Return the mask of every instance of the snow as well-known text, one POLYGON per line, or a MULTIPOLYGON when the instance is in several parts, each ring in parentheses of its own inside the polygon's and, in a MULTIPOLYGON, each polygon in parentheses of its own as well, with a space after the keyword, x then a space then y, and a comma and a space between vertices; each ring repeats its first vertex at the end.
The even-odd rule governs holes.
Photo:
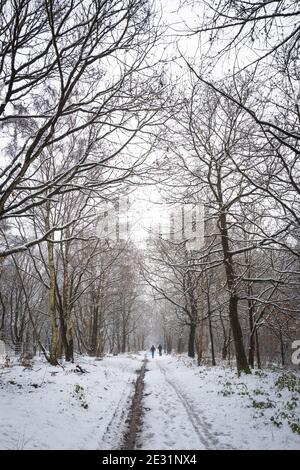
MULTIPOLYGON (((280 373, 272 371, 263 372, 262 376, 256 375, 237 377, 236 371, 227 367, 199 367, 187 357, 156 356, 152 361, 150 357, 147 366, 148 371, 145 376, 144 425, 140 440, 140 447, 144 449, 191 449, 300 449, 300 436, 292 431, 287 421, 279 428, 272 423, 271 417, 284 410, 287 402, 291 400, 292 392, 282 390, 279 394, 274 384, 280 373), (274 408, 262 409, 252 407, 253 400, 273 403, 274 408)), ((300 419, 299 401, 294 413, 300 419)))
POLYGON ((21 365, 15 365, 10 369, 0 369, 0 449, 108 449, 119 448, 125 427, 126 411, 130 404, 133 391, 133 385, 136 379, 136 370, 141 367, 142 355, 126 355, 121 357, 109 356, 100 361, 85 357, 80 359, 80 366, 89 372, 81 374, 71 371, 75 369, 75 364, 64 364, 65 370, 58 367, 52 367, 41 360, 35 360, 33 370, 25 370, 21 365), (83 408, 86 403, 89 408, 83 408))
MULTIPOLYGON (((143 425, 137 444, 138 449, 180 450, 209 449, 300 449, 300 435, 292 431, 288 421, 300 422, 299 389, 278 388, 275 381, 282 376, 282 371, 267 370, 248 376, 237 377, 235 369, 224 365, 215 367, 199 366, 185 356, 157 356, 153 359, 148 355, 145 378, 143 425), (271 420, 272 416, 277 421, 283 421, 279 428, 271 420)), ((82 374, 74 372, 76 364, 63 364, 64 368, 51 366, 41 359, 34 359, 33 369, 26 369, 15 362, 12 368, 0 368, 0 449, 120 449, 138 370, 141 368, 144 357, 142 353, 106 357, 101 361, 86 357, 78 357, 78 364, 89 372, 82 374)), ((294 375, 300 383, 300 371, 295 371, 294 375)))

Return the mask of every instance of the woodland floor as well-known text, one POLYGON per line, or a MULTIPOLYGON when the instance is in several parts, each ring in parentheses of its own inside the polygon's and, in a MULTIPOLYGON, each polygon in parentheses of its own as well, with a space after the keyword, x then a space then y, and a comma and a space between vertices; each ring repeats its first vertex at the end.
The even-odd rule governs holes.
POLYGON ((157 356, 152 360, 149 356, 145 365, 145 353, 105 357, 102 361, 80 356, 75 364, 64 364, 64 368, 52 367, 39 358, 35 360, 32 369, 25 369, 16 363, 9 369, 0 369, 0 449, 115 449, 126 448, 167 450, 174 449, 300 449, 300 395, 300 371, 283 372, 279 369, 256 371, 251 375, 238 378, 234 369, 224 365, 213 368, 206 366, 197 367, 195 362, 184 356, 157 356), (74 372, 77 363, 88 372, 84 373, 74 372))

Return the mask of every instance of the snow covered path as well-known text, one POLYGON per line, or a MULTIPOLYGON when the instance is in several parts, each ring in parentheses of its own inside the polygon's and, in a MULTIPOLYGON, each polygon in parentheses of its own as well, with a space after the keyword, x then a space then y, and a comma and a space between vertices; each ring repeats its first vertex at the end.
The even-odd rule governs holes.
MULTIPOLYGON (((145 380, 144 406, 145 410, 143 431, 140 437, 138 448, 149 449, 158 448, 162 450, 172 449, 193 450, 216 449, 219 445, 217 436, 212 433, 209 425, 205 422, 198 409, 193 408, 194 404, 188 399, 180 385, 172 374, 168 365, 174 362, 167 356, 158 357, 153 361, 149 362, 147 366, 148 370, 145 380)), ((230 445, 225 448, 232 448, 230 445)))
POLYGON ((255 374, 238 378, 235 370, 225 367, 197 367, 194 362, 186 357, 157 356, 153 359, 149 358, 145 379, 143 427, 136 448, 165 450, 172 449, 192 450, 198 449, 300 449, 300 436, 292 431, 286 422, 279 429, 271 421, 271 416, 284 409, 284 403, 289 403, 290 396, 281 390, 279 399, 273 384, 278 374, 269 372, 259 376, 255 374), (269 405, 267 409, 255 408, 252 403, 262 403, 269 405))
MULTIPOLYGON (((299 395, 300 371, 289 372, 290 382, 285 381, 283 371, 256 371, 250 376, 238 377, 235 369, 225 366, 210 367, 197 365, 187 356, 164 356, 152 359, 148 356, 144 384, 141 388, 138 415, 142 412, 142 425, 139 433, 132 432, 136 449, 155 450, 250 449, 300 449, 300 435, 292 431, 292 426, 300 422, 300 402, 299 395)), ((104 357, 101 361, 84 356, 78 357, 78 364, 88 372, 81 374, 76 373, 74 364, 64 364, 64 368, 52 367, 43 360, 35 358, 32 369, 25 369, 16 362, 8 369, 0 368, 0 449, 119 449, 123 447, 135 394, 135 385, 144 360, 144 353, 104 357)))

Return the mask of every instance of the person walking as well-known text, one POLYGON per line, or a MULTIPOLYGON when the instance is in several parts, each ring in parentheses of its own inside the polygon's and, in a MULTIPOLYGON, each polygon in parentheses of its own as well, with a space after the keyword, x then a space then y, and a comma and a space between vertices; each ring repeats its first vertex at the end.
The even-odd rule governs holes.
POLYGON ((160 343, 158 347, 159 355, 160 356, 162 356, 162 349, 163 349, 161 344, 160 343))
POLYGON ((154 358, 154 354, 156 349, 154 345, 152 345, 152 347, 150 349, 152 356, 152 358, 154 358))

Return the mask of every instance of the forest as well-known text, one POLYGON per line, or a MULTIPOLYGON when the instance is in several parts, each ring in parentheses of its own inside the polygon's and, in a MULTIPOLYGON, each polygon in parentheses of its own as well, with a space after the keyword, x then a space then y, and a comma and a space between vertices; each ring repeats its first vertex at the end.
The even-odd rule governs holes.
POLYGON ((0 233, 0 336, 9 356, 42 357, 54 367, 63 360, 73 362, 76 354, 100 358, 106 355, 149 350, 152 342, 161 342, 166 353, 186 353, 200 365, 235 364, 239 375, 274 364, 288 368, 299 363, 300 318, 299 313, 300 259, 300 86, 300 12, 297 0, 208 2, 201 0, 175 2, 142 0, 1 0, 0 5, 0 86, 1 90, 0 233), (145 212, 148 194, 155 194, 153 220, 161 206, 166 207, 164 222, 156 232, 149 224, 143 242, 136 237, 127 212, 130 199, 137 205, 132 213, 145 212))

